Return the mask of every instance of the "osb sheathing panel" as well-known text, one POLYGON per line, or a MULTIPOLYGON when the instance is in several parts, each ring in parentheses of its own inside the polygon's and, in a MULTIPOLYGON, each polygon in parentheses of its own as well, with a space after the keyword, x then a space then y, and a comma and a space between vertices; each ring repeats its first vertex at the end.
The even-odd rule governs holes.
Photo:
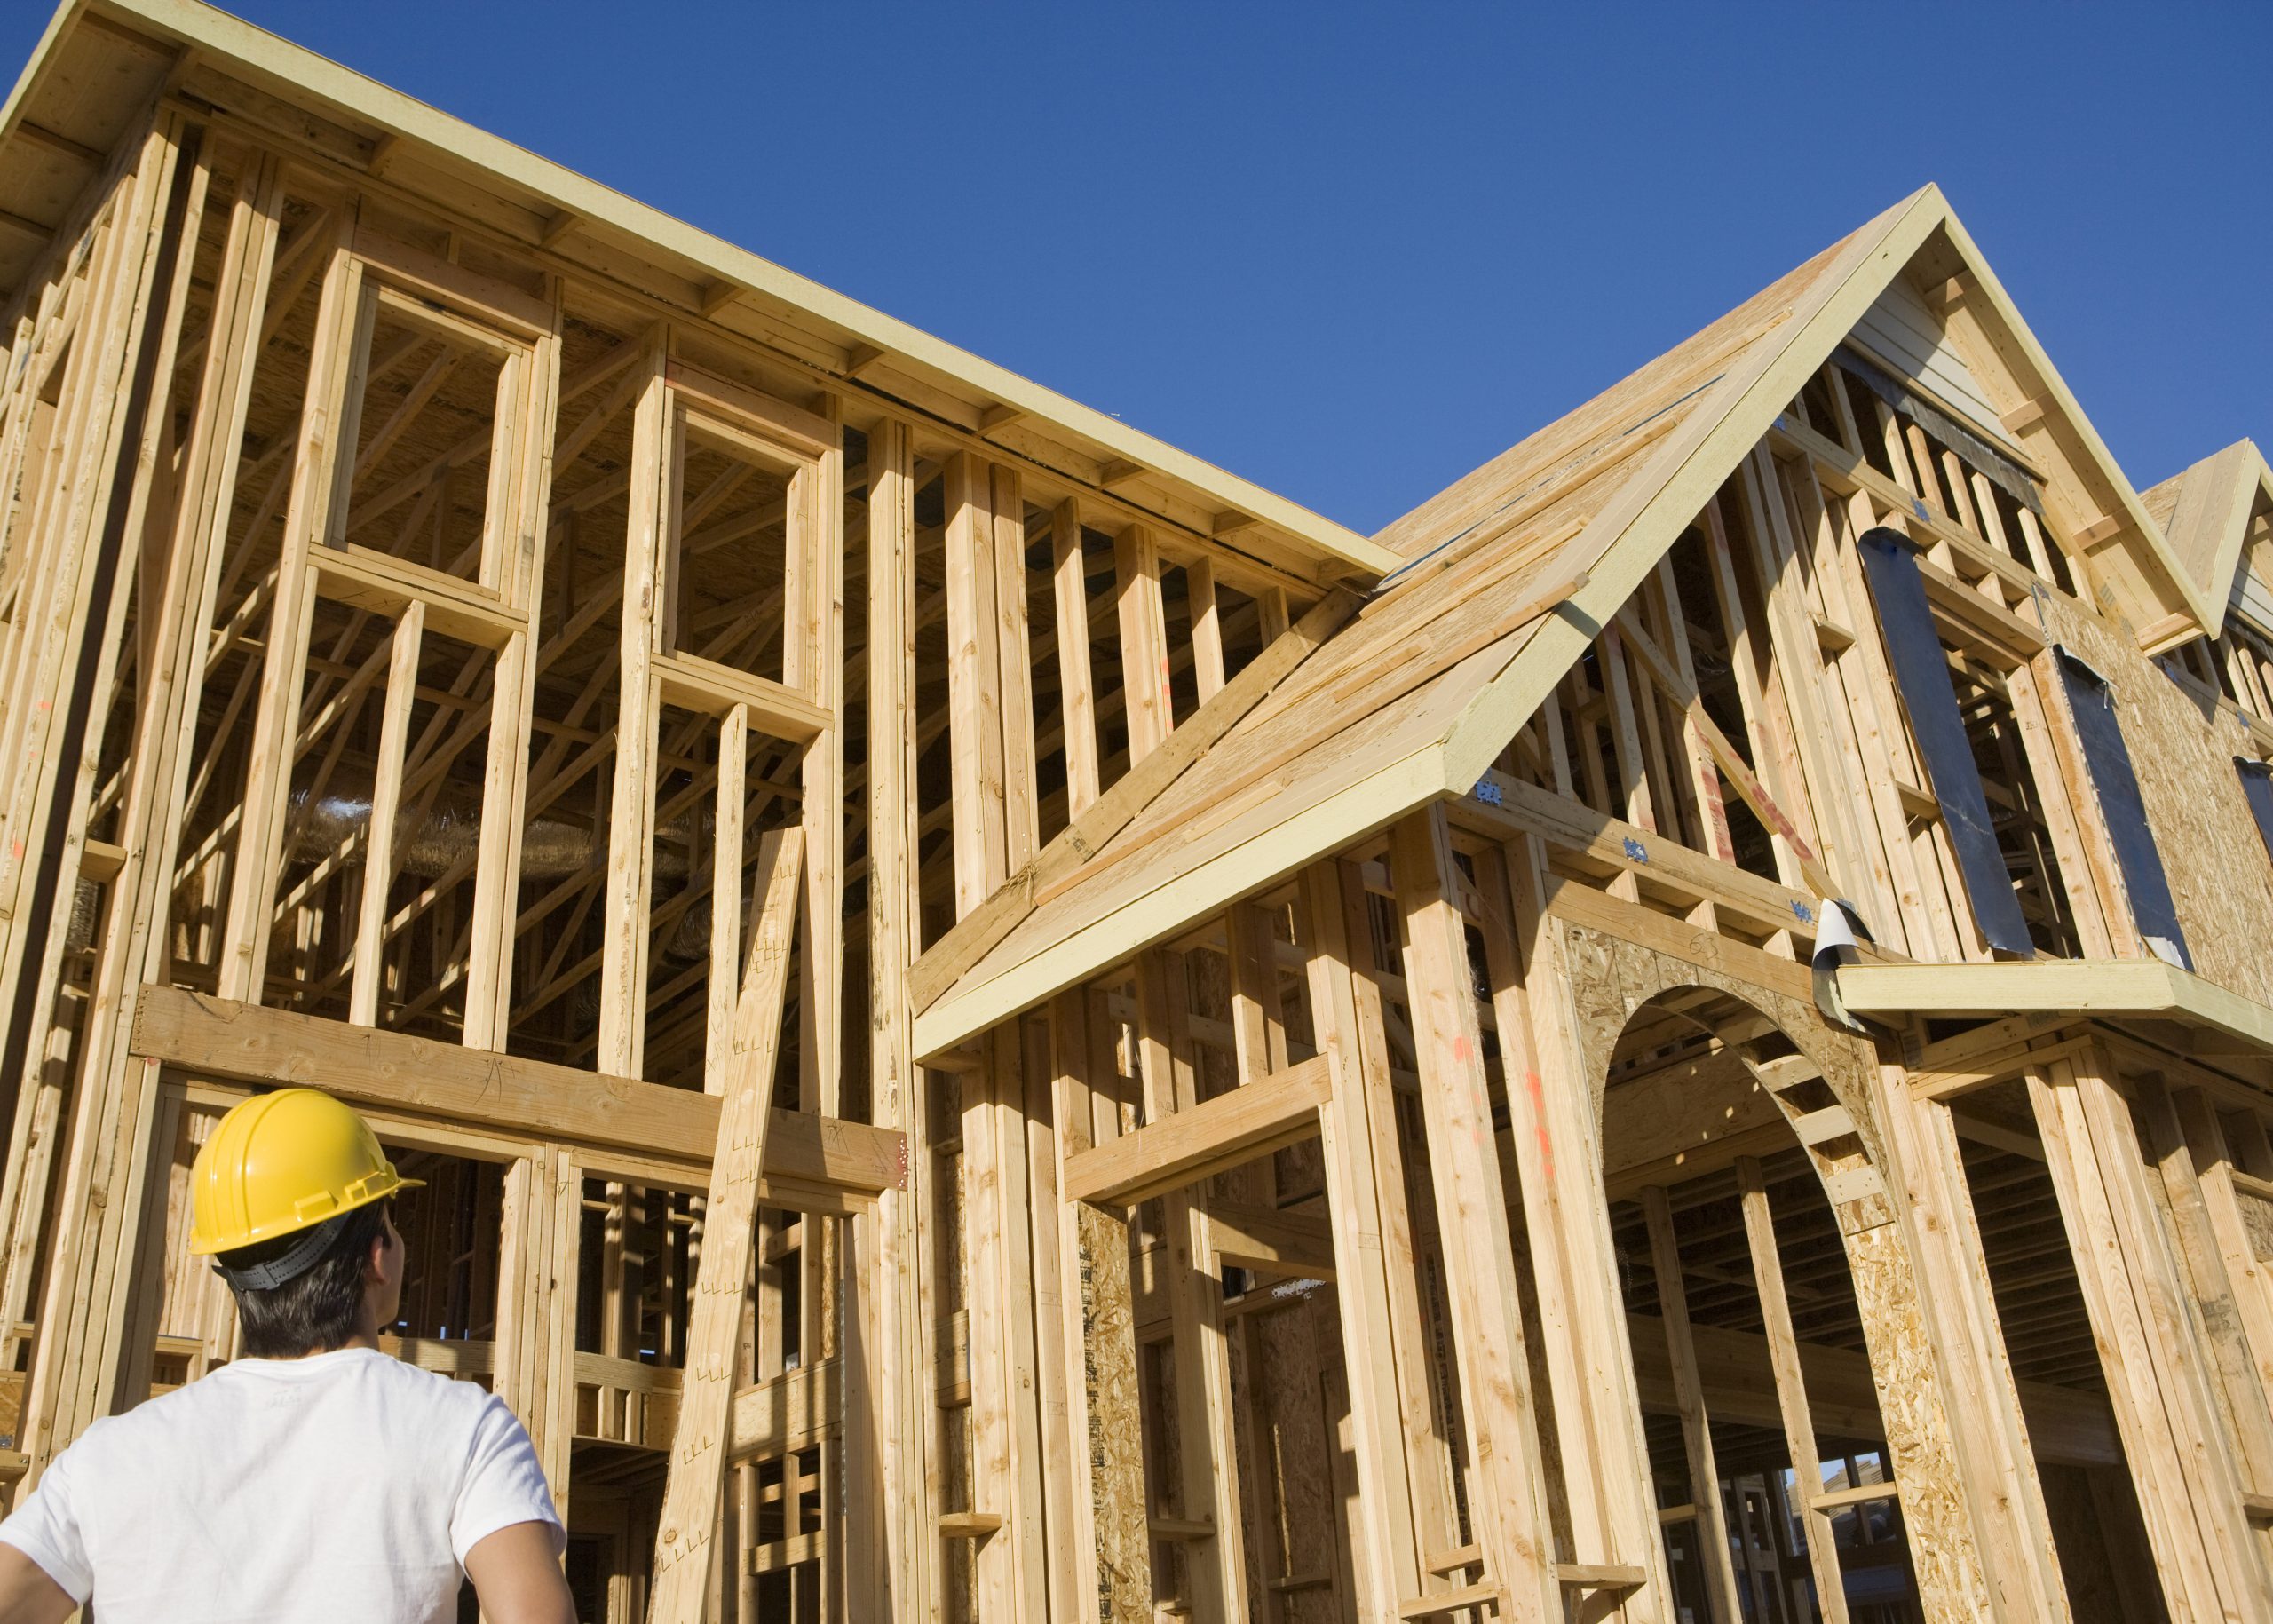
MULTIPOLYGON (((1933 1620, 1970 1620, 1991 1615, 1988 1584, 1962 1494, 1951 1424, 1944 1404, 1913 1266, 1889 1201, 1882 1196, 1838 1208, 1857 1303, 1926 1615, 1933 1620)), ((1865 1044, 1827 1027, 1811 1005, 1749 981, 1560 920, 1550 920, 1550 949, 1563 955, 1576 1013, 1583 1073, 1592 1091, 1598 1133, 1604 1081, 1620 1036, 1639 1007, 1666 992, 1705 986, 1737 997, 1770 1018, 1814 1065, 1857 1125, 1857 1136, 1873 1167, 1886 1168, 1882 1137, 1870 1104, 1876 1057, 1865 1044)))
POLYGON ((2049 593, 2039 597, 2048 635, 2104 676, 2116 693, 2119 717, 2196 970, 2206 979, 2259 1002, 2273 1002, 2273 957, 2264 947, 2273 939, 2273 874, 2235 766, 2235 757, 2248 752, 2239 722, 2222 712, 2206 714, 2196 699, 2139 652, 2119 629, 2049 593))
POLYGON ((1153 1601, 1141 1437, 1141 1416, 1127 1225, 1117 1217, 1085 1204, 1077 1212, 1089 1434, 1084 1444, 1091 1462, 1098 1568, 1095 1577, 1101 1619, 1111 1624, 1149 1619, 1153 1601))

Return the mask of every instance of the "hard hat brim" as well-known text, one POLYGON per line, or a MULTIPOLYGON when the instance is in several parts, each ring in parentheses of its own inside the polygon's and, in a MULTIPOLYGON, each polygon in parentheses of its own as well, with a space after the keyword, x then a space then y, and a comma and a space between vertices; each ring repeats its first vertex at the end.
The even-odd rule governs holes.
POLYGON ((391 1182, 360 1199, 337 1206, 328 1212, 267 1225, 242 1237, 210 1238, 194 1234, 187 1249, 190 1256, 216 1256, 295 1234, 337 1217, 389 1199, 405 1190, 424 1187, 428 1181, 396 1175, 391 1182))

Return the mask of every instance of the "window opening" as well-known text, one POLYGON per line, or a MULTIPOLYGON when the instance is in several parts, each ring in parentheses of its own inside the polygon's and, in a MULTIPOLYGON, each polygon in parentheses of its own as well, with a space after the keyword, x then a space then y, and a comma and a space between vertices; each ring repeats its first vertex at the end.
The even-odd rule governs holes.
POLYGON ((1881 527, 1865 533, 1857 542, 1879 618, 1895 681, 1967 891, 1977 928, 1985 944, 1995 952, 2020 957, 2031 957, 2034 948, 1984 791, 1973 743, 1960 714, 1947 656, 1937 634, 1910 542, 1894 531, 1881 527))
POLYGON ((2059 647, 2055 662, 2067 693, 2092 788, 2119 867, 2139 934, 2150 952, 2182 969, 2194 969, 2116 711, 2114 692, 2105 677, 2065 648, 2059 647))

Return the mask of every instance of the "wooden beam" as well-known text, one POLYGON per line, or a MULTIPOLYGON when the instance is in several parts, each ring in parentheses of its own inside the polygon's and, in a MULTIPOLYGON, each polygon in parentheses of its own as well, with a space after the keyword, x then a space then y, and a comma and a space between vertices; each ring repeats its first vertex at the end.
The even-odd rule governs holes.
POLYGON ((1374 970, 1370 906, 1348 865, 1338 860, 1311 865, 1302 885, 1311 950, 1308 969, 1313 1024, 1322 1053, 1334 1067, 1329 1102, 1321 1113, 1323 1159, 1359 1493, 1351 1513, 1351 1543, 1360 1557, 1361 1615, 1387 1615, 1423 1584, 1418 1557, 1424 1531, 1450 1526, 1449 1485, 1439 1472, 1414 1470, 1414 1459, 1429 1461, 1436 1445, 1422 1361, 1425 1358, 1409 1196, 1406 1184, 1380 987, 1374 970))
POLYGON ((948 670, 955 913, 967 915, 990 896, 1006 877, 1002 698, 996 594, 995 543, 989 464, 966 451, 950 456, 943 477, 946 519, 945 541, 948 624, 948 670))
POLYGON ((1707 1604, 1712 1624, 1740 1624, 1744 1615, 1730 1557, 1730 1548, 1705 1390, 1697 1364, 1677 1233, 1665 1189, 1653 1186, 1641 1192, 1659 1302, 1682 1430, 1691 1494, 1698 1521, 1707 1604))
MULTIPOLYGON (((1069 818, 1078 820, 1100 794, 1099 749, 1096 696, 1092 674, 1088 591, 1079 499, 1069 496, 1055 508, 1051 525, 1057 646, 1069 818)), ((915 1008, 920 1010, 931 1001, 911 990, 915 1008)))
MULTIPOLYGON (((259 1084, 321 1087, 351 1101, 497 1130, 706 1163, 716 1145, 717 1097, 395 1033, 375 1030, 151 984, 141 988, 133 1022, 131 1052, 189 1073, 259 1084)), ((899 1184, 904 1174, 901 1135, 891 1130, 801 1113, 777 1112, 767 1137, 768 1204, 796 1208, 829 1197, 817 1210, 850 1209, 899 1184)))
MULTIPOLYGON (((1821 1457, 1805 1387, 1797 1339, 1794 1332, 1767 1184, 1757 1159, 1739 1158, 1738 1170, 1745 1230, 1774 1374, 1777 1396, 1801 1507, 1807 1509, 1822 1491, 1821 1457)), ((1810 1517, 1802 1519, 1802 1535, 1824 1624, 1845 1624, 1848 1614, 1839 1557, 1829 1525, 1810 1517)))
POLYGON ((1133 769, 1166 742, 1175 725, 1161 582, 1162 562, 1158 545, 1146 526, 1132 525, 1119 534, 1114 545, 1116 590, 1124 701, 1130 764, 1133 769))
POLYGON ((1627 642, 1667 697, 1680 709, 1705 744, 1720 770, 1761 820, 1786 840, 1818 898, 1828 899, 1841 894, 1792 819, 1783 811, 1708 714, 1694 687, 1683 679, 1671 661, 1649 637, 1629 603, 1616 618, 1627 642))
POLYGON ((1470 1436, 1470 1506, 1484 1508, 1477 1524, 1487 1584, 1505 1590, 1501 1617, 1537 1624, 1562 1616, 1562 1599, 1551 1576, 1552 1538, 1507 1205, 1493 1130, 1482 1036, 1459 896, 1461 883, 1441 806, 1413 814, 1393 828, 1390 843, 1392 876, 1403 909, 1404 961, 1439 1228, 1442 1234, 1463 1414, 1470 1436))
POLYGON ((380 995, 388 899, 394 872, 394 842, 410 716, 424 622, 424 605, 414 602, 397 624, 392 638, 374 787, 369 809, 359 909, 349 1018, 357 1025, 376 1026, 380 995))
POLYGON ((2050 1011, 2102 1018, 2145 1017, 2175 1020, 2238 1041, 2251 1053, 2273 1053, 2273 1010, 2157 959, 2062 960, 1935 965, 1857 964, 1839 970, 1841 996, 1851 1011, 1881 1014, 1977 1014, 2001 1017, 2027 1011, 2050 1011))
POLYGON ((710 1573, 743 1303, 750 1265, 758 1194, 790 968, 804 858, 803 830, 768 831, 756 855, 761 886, 747 960, 741 963, 708 1192, 677 1414, 661 1508, 647 1617, 651 1624, 701 1624, 710 1573))
POLYGON ((1319 1111, 1329 1102, 1331 1082, 1327 1066, 1322 1055, 1148 1123, 1134 1131, 1067 1158, 1062 1197, 1107 1208, 1125 1208, 1192 1184, 1317 1133, 1319 1111))
MULTIPOLYGON (((1177 1470, 1175 1475, 1176 1511, 1192 1526, 1192 1544, 1185 1553, 1188 1599, 1198 1624, 1231 1624, 1244 1615, 1244 1530, 1234 1448, 1232 1399, 1221 1282, 1203 1271, 1212 1254, 1205 1202, 1199 1193, 1176 1187, 1161 1196, 1166 1245, 1158 1272, 1168 1302, 1176 1404, 1177 1470)), ((1186 978, 1176 954, 1157 948, 1138 961, 1136 1040, 1146 1118, 1158 1122, 1200 1108, 1188 1048, 1186 978)))
MULTIPOLYGON (((1161 746, 1131 768, 1008 883, 933 945, 918 962, 909 980, 912 1007, 919 1013, 938 1000, 962 972, 976 963, 1031 912, 1041 891, 1073 875, 1204 751, 1262 701, 1355 611, 1359 599, 1339 587, 1324 598, 1172 733, 1161 746)), ((1061 659, 1066 596, 1060 571, 1061 659)))
POLYGON ((1217 1201, 1209 1207, 1211 1235, 1218 1262, 1247 1269, 1332 1282, 1338 1279, 1331 1226, 1324 1218, 1287 1210, 1264 1210, 1217 1201))
POLYGON ((850 1593, 875 1616, 923 1615, 937 1577, 938 1542, 927 1535, 933 1509, 925 1461, 935 1457, 939 1410, 932 1373, 934 1334, 921 1293, 923 1185, 929 1171, 924 1092, 915 1067, 905 988, 907 973, 920 947, 917 766, 915 474, 911 432, 906 422, 887 416, 870 430, 868 446, 867 685, 868 907, 871 1115, 879 1125, 900 1131, 908 1173, 900 1186, 880 1196, 873 1220, 874 1244, 856 1228, 856 1247, 876 1258, 872 1287, 856 1294, 855 1355, 871 1402, 849 1414, 851 1446, 878 1461, 875 1491, 860 1516, 879 1526, 882 1544, 875 1586, 865 1598, 855 1583, 850 1593))

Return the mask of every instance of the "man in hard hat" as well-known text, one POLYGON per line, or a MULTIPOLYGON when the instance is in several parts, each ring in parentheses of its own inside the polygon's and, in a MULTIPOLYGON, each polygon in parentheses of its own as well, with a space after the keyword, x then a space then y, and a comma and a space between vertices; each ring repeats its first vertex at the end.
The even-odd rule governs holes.
POLYGON ((242 1102, 218 1123, 193 1167, 193 1254, 213 1256, 239 1306, 241 1358, 180 1390, 94 1424, 51 1463, 24 1502, 0 1527, 0 1624, 59 1624, 91 1598, 101 1624, 329 1620, 410 1624, 455 1620, 462 1579, 471 1579, 490 1624, 574 1624, 559 1558, 565 1537, 528 1435, 500 1398, 387 1357, 376 1337, 398 1315, 406 1252, 390 1216, 394 1192, 420 1182, 400 1177, 359 1114, 320 1091, 290 1088, 242 1102))

